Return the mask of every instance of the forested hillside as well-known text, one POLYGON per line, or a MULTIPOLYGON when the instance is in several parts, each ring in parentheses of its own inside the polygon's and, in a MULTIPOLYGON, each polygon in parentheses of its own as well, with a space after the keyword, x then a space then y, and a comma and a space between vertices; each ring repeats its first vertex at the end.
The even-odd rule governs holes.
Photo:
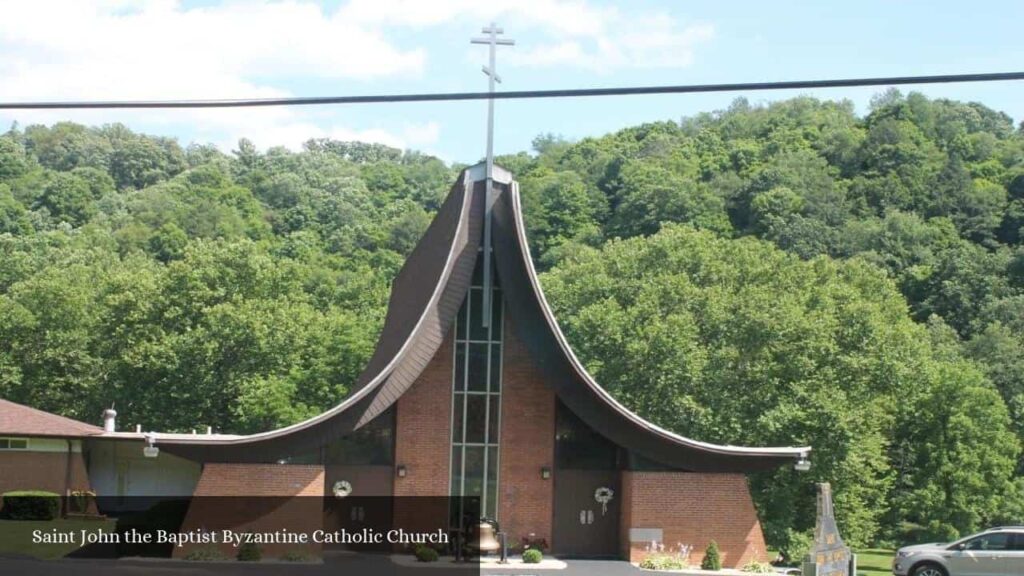
MULTIPOLYGON (((737 444, 814 445, 813 469, 804 475, 787 468, 751 478, 770 542, 787 550, 798 548, 813 524, 813 481, 831 480, 844 533, 853 544, 945 537, 997 522, 1024 521, 1024 142, 1024 134, 1009 117, 981 106, 889 92, 877 97, 866 117, 856 115, 850 103, 800 98, 760 107, 739 99, 726 111, 642 126, 573 143, 544 135, 532 151, 499 158, 521 181, 532 249, 563 328, 594 375, 621 401, 660 425, 703 440, 737 444)), ((0 137, 0 397, 95 423, 103 407, 115 403, 123 423, 161 430, 187 430, 211 425, 220 431, 246 433, 292 423, 338 403, 369 356, 383 317, 389 283, 440 203, 458 169, 431 157, 376 145, 316 140, 297 153, 274 147, 263 154, 245 140, 231 153, 134 133, 119 124, 95 128, 65 123, 17 128, 0 137)))

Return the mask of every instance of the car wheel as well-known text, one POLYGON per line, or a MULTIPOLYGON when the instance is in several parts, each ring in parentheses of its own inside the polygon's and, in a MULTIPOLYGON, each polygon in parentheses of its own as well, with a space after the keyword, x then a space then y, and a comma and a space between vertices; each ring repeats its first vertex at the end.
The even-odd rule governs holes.
POLYGON ((945 569, 937 564, 931 563, 924 563, 915 567, 912 572, 912 576, 947 576, 945 569))

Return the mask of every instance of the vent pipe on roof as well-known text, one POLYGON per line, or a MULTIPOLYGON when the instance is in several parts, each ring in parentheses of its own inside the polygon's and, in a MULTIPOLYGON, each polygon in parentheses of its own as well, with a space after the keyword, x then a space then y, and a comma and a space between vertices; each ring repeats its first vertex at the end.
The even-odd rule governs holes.
POLYGON ((103 411, 103 424, 104 432, 111 433, 116 431, 116 418, 117 412, 113 408, 109 408, 103 411))

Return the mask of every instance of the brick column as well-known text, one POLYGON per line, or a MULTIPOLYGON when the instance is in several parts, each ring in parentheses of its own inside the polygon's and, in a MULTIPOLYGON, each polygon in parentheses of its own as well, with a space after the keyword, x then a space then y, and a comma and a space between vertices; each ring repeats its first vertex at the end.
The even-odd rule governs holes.
POLYGON ((541 467, 549 467, 554 473, 555 393, 545 384, 540 370, 530 357, 524 344, 515 335, 511 325, 514 319, 506 317, 503 350, 499 484, 499 520, 502 530, 507 531, 510 544, 517 545, 521 537, 532 533, 552 545, 553 479, 541 479, 541 467))
POLYGON ((450 479, 449 467, 450 457, 453 351, 453 335, 451 329, 444 342, 417 380, 397 401, 395 465, 405 465, 408 476, 394 479, 394 493, 395 497, 410 496, 448 496, 450 479))

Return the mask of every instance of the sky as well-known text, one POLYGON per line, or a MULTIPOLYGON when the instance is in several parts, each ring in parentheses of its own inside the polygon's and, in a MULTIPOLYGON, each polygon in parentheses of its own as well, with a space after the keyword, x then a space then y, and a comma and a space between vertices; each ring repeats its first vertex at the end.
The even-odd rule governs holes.
MULTIPOLYGON (((67 0, 0 0, 0 101, 248 98, 470 91, 486 90, 486 47, 468 43, 489 21, 497 22, 517 45, 499 48, 497 67, 506 90, 715 83, 1017 71, 1024 69, 1024 2, 859 0, 855 2, 636 0, 343 0, 328 2, 283 1, 67 0)), ((178 138, 182 145, 213 143, 228 153, 243 136, 262 149, 280 145, 297 150, 310 138, 372 141, 433 154, 451 162, 476 162, 485 152, 485 101, 250 109, 46 111, 0 111, 0 128, 66 120, 92 125, 120 122, 139 132, 178 138)), ((738 96, 760 104, 803 94, 834 100, 850 99, 862 115, 882 87, 822 90, 497 101, 495 147, 498 154, 529 150, 535 136, 551 133, 573 141, 649 121, 670 120, 726 108, 738 96)), ((1024 121, 1024 81, 906 87, 932 97, 976 101, 1024 121)))

